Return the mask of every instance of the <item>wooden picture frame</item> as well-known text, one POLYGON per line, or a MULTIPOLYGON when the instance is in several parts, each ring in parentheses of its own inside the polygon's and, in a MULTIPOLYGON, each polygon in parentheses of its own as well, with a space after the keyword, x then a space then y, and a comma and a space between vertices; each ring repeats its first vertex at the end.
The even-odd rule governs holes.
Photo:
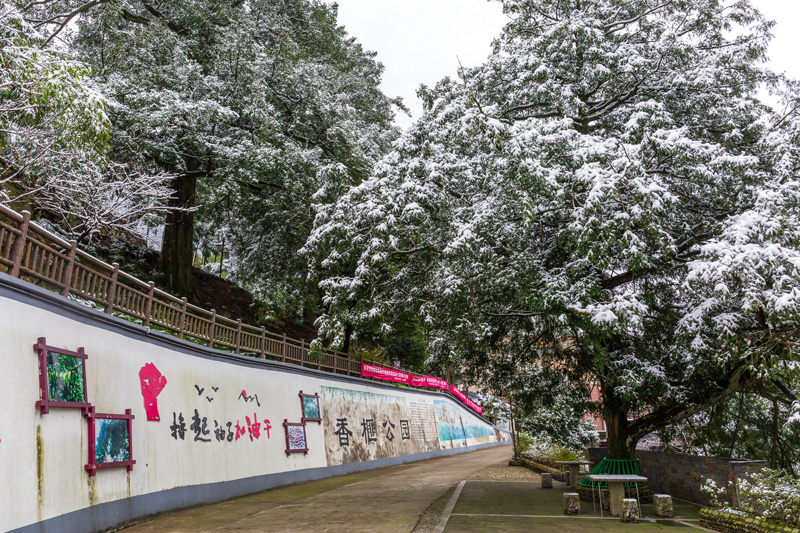
POLYGON ((125 466, 129 473, 136 462, 133 458, 132 441, 132 421, 135 417, 130 409, 126 410, 124 414, 96 413, 91 406, 85 415, 88 422, 89 436, 88 463, 84 466, 90 477, 95 476, 97 469, 125 466))
POLYGON ((304 423, 309 421, 321 424, 322 420, 318 392, 312 395, 308 394, 304 394, 302 390, 299 393, 301 405, 302 415, 301 421, 304 423))
POLYGON ((286 442, 286 450, 287 457, 293 453, 301 453, 308 454, 308 447, 305 423, 289 423, 287 419, 284 419, 283 425, 285 430, 286 442))
POLYGON ((38 355, 40 399, 36 402, 36 406, 40 407, 41 414, 48 414, 50 407, 67 408, 81 408, 85 416, 91 406, 88 400, 88 393, 86 385, 86 362, 88 358, 83 347, 79 347, 77 351, 73 351, 48 345, 45 337, 40 337, 33 347, 38 355))

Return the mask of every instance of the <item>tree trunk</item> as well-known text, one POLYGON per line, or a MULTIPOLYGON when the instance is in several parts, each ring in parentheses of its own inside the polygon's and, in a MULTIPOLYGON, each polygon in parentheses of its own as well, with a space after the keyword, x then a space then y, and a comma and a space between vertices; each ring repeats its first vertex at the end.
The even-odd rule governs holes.
POLYGON ((225 239, 223 236, 221 243, 221 248, 218 273, 220 277, 222 276, 223 272, 223 267, 225 248, 225 239))
POLYGON ((509 400, 509 412, 511 419, 512 446, 513 450, 514 457, 515 461, 520 459, 521 453, 519 442, 518 427, 516 422, 516 418, 513 403, 509 400))
POLYGON ((772 445, 769 460, 769 468, 776 468, 777 453, 776 455, 779 437, 779 432, 778 401, 773 399, 772 404, 773 417, 772 426, 772 445))
POLYGON ((342 350, 345 353, 350 354, 351 343, 351 339, 354 332, 353 326, 348 322, 345 326, 344 338, 344 342, 342 350))
POLYGON ((729 453, 729 458, 732 459, 734 458, 734 452, 736 443, 738 436, 741 416, 742 412, 744 397, 744 393, 740 392, 739 394, 739 398, 737 414, 729 453))
POLYGON ((636 441, 628 430, 627 412, 617 412, 605 411, 604 415, 607 427, 608 449, 608 458, 613 459, 633 459, 635 454, 636 441))
POLYGON ((608 458, 613 459, 633 459, 638 438, 635 438, 631 430, 628 418, 628 407, 614 395, 613 390, 603 387, 602 391, 603 401, 603 415, 605 419, 607 429, 608 449, 608 458))
POLYGON ((177 176, 173 181, 174 198, 169 201, 169 207, 185 209, 177 211, 169 211, 166 217, 164 233, 163 237, 160 268, 165 275, 166 289, 180 296, 189 296, 192 284, 193 238, 194 212, 185 210, 196 207, 196 197, 197 177, 194 172, 189 171, 186 175, 177 176))

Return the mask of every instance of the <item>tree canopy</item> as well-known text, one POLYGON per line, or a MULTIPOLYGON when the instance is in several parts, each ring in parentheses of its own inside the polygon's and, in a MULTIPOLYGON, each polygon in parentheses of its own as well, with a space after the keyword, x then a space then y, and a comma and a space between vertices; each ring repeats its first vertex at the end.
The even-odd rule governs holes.
POLYGON ((321 332, 341 342, 346 325, 390 328, 397 313, 419 314, 429 333, 433 358, 459 360, 477 376, 491 368, 510 341, 517 362, 537 360, 566 374, 575 386, 601 385, 612 457, 628 457, 641 437, 657 428, 684 418, 742 389, 756 390, 789 403, 796 399, 787 377, 797 370, 800 252, 797 91, 794 83, 764 68, 771 26, 748 1, 698 0, 503 0, 509 20, 486 63, 419 91, 426 111, 378 165, 372 177, 321 211, 306 248, 313 263, 336 273, 321 281, 329 311, 321 319, 321 332), (775 110, 758 99, 758 89, 770 89, 785 107, 775 110))
POLYGON ((191 293, 191 267, 197 242, 224 238, 229 244, 233 274, 267 299, 283 299, 287 308, 316 305, 314 286, 306 283, 306 262, 296 256, 313 224, 312 198, 322 203, 337 198, 345 188, 364 179, 398 133, 392 125, 393 105, 403 108, 401 101, 386 97, 379 88, 382 66, 336 23, 336 7, 317 0, 255 0, 223 3, 206 0, 148 2, 139 0, 76 2, 72 0, 51 0, 27 4, 26 16, 53 43, 62 42, 76 58, 92 68, 92 84, 106 100, 113 160, 146 167, 170 177, 172 193, 162 249, 162 263, 168 287, 182 294, 191 293))
POLYGON ((108 143, 111 126, 107 113, 107 101, 91 83, 91 67, 63 50, 46 47, 47 36, 26 19, 24 12, 4 0, 0 5, 0 189, 0 199, 46 210, 75 235, 90 236, 103 229, 131 229, 144 217, 162 211, 169 194, 165 175, 133 164, 114 162, 110 157, 108 143))

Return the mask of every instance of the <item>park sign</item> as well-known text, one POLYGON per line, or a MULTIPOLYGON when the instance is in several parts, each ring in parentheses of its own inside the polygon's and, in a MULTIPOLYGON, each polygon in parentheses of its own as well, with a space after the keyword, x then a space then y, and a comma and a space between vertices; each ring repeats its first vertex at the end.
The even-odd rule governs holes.
POLYGON ((450 392, 459 399, 467 406, 479 414, 483 414, 483 409, 477 404, 471 400, 462 392, 453 385, 451 385, 445 380, 430 376, 413 376, 400 370, 389 368, 380 367, 362 362, 361 367, 362 376, 384 381, 388 381, 405 384, 418 387, 427 387, 436 388, 450 392))

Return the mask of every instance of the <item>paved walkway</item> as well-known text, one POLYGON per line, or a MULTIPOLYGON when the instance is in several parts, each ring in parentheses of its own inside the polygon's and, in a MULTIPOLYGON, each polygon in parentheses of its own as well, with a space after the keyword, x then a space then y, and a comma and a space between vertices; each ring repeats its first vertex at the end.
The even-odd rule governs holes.
POLYGON ((512 452, 509 446, 495 448, 360 473, 269 491, 214 504, 181 511, 128 528, 126 532, 142 533, 235 531, 244 532, 382 532, 448 533, 555 531, 559 533, 617 531, 632 533, 679 528, 689 532, 700 529, 698 515, 700 506, 674 500, 675 519, 654 519, 652 503, 643 505, 644 520, 638 524, 622 524, 619 518, 601 518, 589 502, 581 502, 582 514, 576 518, 563 515, 563 493, 569 490, 559 482, 553 482, 554 489, 541 489, 539 475, 523 467, 506 466, 512 452))
POLYGON ((535 481, 493 480, 484 478, 485 469, 463 482, 462 489, 447 521, 445 533, 550 531, 561 533, 574 533, 613 531, 632 533, 648 532, 657 530, 681 528, 688 533, 702 529, 699 524, 699 506, 674 499, 674 519, 655 519, 653 504, 642 504, 643 520, 637 524, 623 524, 619 518, 601 517, 599 511, 595 511, 591 502, 581 502, 581 516, 567 516, 563 514, 563 493, 573 490, 565 487, 562 483, 554 481, 552 489, 542 489, 540 479, 535 481))
POLYGON ((181 511, 127 528, 126 532, 134 533, 197 532, 227 531, 250 532, 268 531, 281 532, 409 532, 413 530, 428 507, 464 479, 487 466, 508 460, 511 454, 510 445, 348 475, 269 491, 214 504, 181 511))

